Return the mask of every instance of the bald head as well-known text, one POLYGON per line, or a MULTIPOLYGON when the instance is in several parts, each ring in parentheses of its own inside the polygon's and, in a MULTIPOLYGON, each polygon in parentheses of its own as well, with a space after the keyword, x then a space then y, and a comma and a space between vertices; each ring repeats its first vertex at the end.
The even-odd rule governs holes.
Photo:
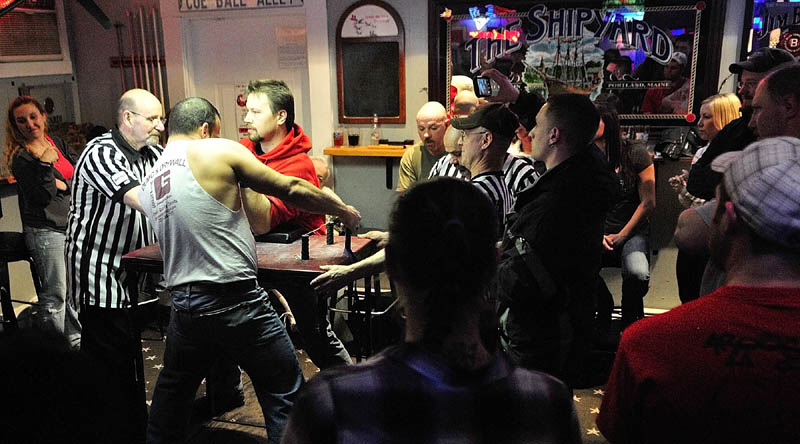
POLYGON ((469 77, 461 75, 452 76, 450 84, 456 88, 459 93, 466 90, 470 91, 474 93, 474 89, 473 80, 469 77))
POLYGON ((158 98, 148 91, 143 89, 132 89, 125 92, 120 98, 118 102, 117 115, 117 123, 121 124, 123 120, 123 115, 125 111, 131 110, 136 111, 140 108, 151 108, 156 107, 161 108, 161 103, 158 98))
POLYGON ((330 176, 330 171, 327 162, 323 157, 317 156, 311 156, 310 158, 312 162, 321 187, 328 185, 328 180, 330 176))
POLYGON ((164 113, 161 102, 151 93, 142 89, 133 89, 124 93, 118 102, 117 115, 117 122, 120 133, 133 148, 138 150, 147 145, 153 146, 159 143, 161 132, 165 130, 163 121, 164 113))
POLYGON ((459 130, 455 129, 455 128, 451 126, 447 128, 444 136, 443 141, 447 153, 451 154, 455 153, 460 155, 460 148, 459 144, 461 135, 459 130))
POLYGON ((443 137, 448 125, 447 113, 443 105, 437 102, 428 102, 421 107, 416 116, 416 120, 419 137, 423 144, 432 155, 438 155, 444 152, 444 148, 443 137))
POLYGON ((438 118, 446 118, 447 112, 444 106, 438 102, 432 101, 424 104, 419 110, 416 116, 417 120, 421 119, 438 118))
POLYGON ((454 99, 453 103, 454 105, 454 113, 459 116, 466 116, 470 114, 478 107, 479 103, 478 97, 470 90, 463 90, 458 93, 454 99))
POLYGON ((461 131, 456 129, 452 126, 449 126, 446 131, 443 140, 446 152, 450 155, 449 162, 461 173, 463 177, 468 179, 471 175, 470 171, 461 164, 462 147, 461 140, 461 131))

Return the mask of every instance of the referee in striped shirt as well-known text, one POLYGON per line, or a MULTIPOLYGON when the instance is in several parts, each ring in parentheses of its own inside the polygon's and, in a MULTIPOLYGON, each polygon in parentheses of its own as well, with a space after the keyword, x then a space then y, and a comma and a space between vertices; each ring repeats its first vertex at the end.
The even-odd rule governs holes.
POLYGON ((147 416, 143 376, 142 352, 140 336, 131 319, 130 300, 126 286, 126 275, 120 267, 121 255, 155 242, 154 237, 144 215, 126 206, 136 187, 153 166, 163 151, 159 141, 165 122, 162 104, 153 94, 141 89, 132 89, 123 94, 118 103, 116 128, 90 141, 76 164, 67 232, 66 257, 69 288, 72 297, 81 303, 80 320, 82 324, 81 349, 106 367, 113 381, 117 382, 120 404, 118 423, 123 436, 128 436, 131 442, 143 442, 147 416))
MULTIPOLYGON (((511 193, 512 201, 515 201, 519 193, 532 186, 541 175, 536 169, 532 158, 517 156, 506 152, 503 165, 504 180, 511 193)), ((453 151, 448 151, 446 155, 439 159, 430 171, 428 178, 439 177, 437 176, 453 177, 468 180, 470 176, 469 170, 458 164, 458 160, 453 158, 453 151)), ((447 147, 448 138, 446 134, 445 139, 445 146, 447 147)), ((459 148, 455 152, 460 153, 459 148)))
MULTIPOLYGON (((517 195, 534 184, 541 174, 535 167, 534 158, 518 156, 508 153, 504 157, 503 170, 506 183, 512 195, 512 208, 517 195)), ((428 178, 443 176, 470 179, 470 172, 453 159, 451 153, 452 149, 448 147, 448 141, 456 145, 458 141, 450 140, 445 136, 445 147, 448 152, 434 164, 429 173, 428 178)), ((473 113, 479 104, 478 98, 469 90, 462 90, 454 99, 456 114, 454 118, 467 116, 473 113)), ((519 116, 530 115, 535 116, 542 104, 538 102, 536 97, 531 99, 526 97, 520 104, 513 104, 508 106, 517 106, 511 110, 519 116)), ((519 137, 519 130, 524 129, 527 133, 533 125, 523 125, 523 119, 519 118, 520 126, 515 133, 519 137)), ((496 75, 504 76, 498 72, 496 75)), ((530 120, 535 122, 535 118, 530 120)), ((528 137, 526 133, 523 137, 528 137)))
POLYGON ((495 205, 500 226, 499 239, 502 235, 505 225, 505 215, 511 212, 513 203, 510 191, 505 181, 503 166, 508 147, 519 125, 517 116, 503 104, 492 104, 479 109, 467 117, 452 119, 452 127, 460 131, 459 143, 460 149, 450 152, 454 163, 468 169, 471 177, 470 181, 485 193, 495 205))

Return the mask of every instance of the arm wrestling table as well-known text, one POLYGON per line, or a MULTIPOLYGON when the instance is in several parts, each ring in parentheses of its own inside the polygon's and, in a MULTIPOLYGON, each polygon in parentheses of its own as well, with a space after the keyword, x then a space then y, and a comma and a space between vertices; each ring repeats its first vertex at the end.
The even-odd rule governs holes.
MULTIPOLYGON (((257 242, 258 281, 264 289, 276 288, 282 291, 292 307, 303 306, 315 311, 318 301, 325 297, 318 297, 311 291, 303 292, 302 300, 297 300, 294 292, 283 292, 282 288, 286 285, 296 287, 309 286, 309 282, 324 271, 318 268, 322 265, 343 265, 355 261, 345 250, 345 236, 336 236, 333 244, 327 245, 325 236, 309 236, 310 259, 305 260, 301 259, 301 239, 289 243, 275 243, 257 242)), ((355 315, 361 333, 355 337, 357 351, 356 356, 358 360, 372 354, 372 319, 375 298, 381 289, 372 286, 371 276, 364 279, 364 297, 359 299, 351 283, 346 293, 348 300, 348 313, 355 315)), ((158 244, 153 244, 126 254, 122 257, 121 267, 129 273, 163 273, 163 258, 158 244)), ((351 249, 356 261, 362 259, 374 253, 377 249, 373 240, 352 236, 351 241, 351 249)), ((129 289, 132 307, 138 303, 138 294, 137 279, 130 278, 129 289)), ((331 306, 335 305, 337 299, 333 293, 330 298, 331 306)))

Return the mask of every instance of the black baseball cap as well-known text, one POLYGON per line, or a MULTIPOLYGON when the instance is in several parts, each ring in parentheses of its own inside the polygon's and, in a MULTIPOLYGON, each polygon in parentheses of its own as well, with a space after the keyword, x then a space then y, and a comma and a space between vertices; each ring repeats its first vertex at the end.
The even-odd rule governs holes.
POLYGON ((756 50, 749 54, 746 60, 729 65, 729 71, 735 74, 739 74, 743 71, 747 71, 761 73, 768 71, 784 63, 795 61, 795 58, 788 51, 778 48, 764 47, 756 50))
POLYGON ((503 104, 492 104, 478 109, 467 117, 457 118, 452 118, 452 126, 459 130, 466 130, 481 127, 488 129, 492 134, 508 138, 512 138, 519 127, 519 120, 516 114, 511 111, 503 104))

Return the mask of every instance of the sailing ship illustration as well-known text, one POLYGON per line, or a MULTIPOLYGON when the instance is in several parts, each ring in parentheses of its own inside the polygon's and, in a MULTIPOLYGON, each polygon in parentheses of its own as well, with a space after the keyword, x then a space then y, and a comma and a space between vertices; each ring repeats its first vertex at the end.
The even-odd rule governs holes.
MULTIPOLYGON (((559 37, 555 38, 556 47, 551 59, 540 55, 537 63, 526 56, 527 67, 522 77, 528 89, 544 96, 571 93, 590 95, 600 87, 602 82, 602 61, 592 60, 587 62, 581 35, 573 37, 559 37)), ((528 47, 529 55, 533 55, 534 47, 528 47)))

